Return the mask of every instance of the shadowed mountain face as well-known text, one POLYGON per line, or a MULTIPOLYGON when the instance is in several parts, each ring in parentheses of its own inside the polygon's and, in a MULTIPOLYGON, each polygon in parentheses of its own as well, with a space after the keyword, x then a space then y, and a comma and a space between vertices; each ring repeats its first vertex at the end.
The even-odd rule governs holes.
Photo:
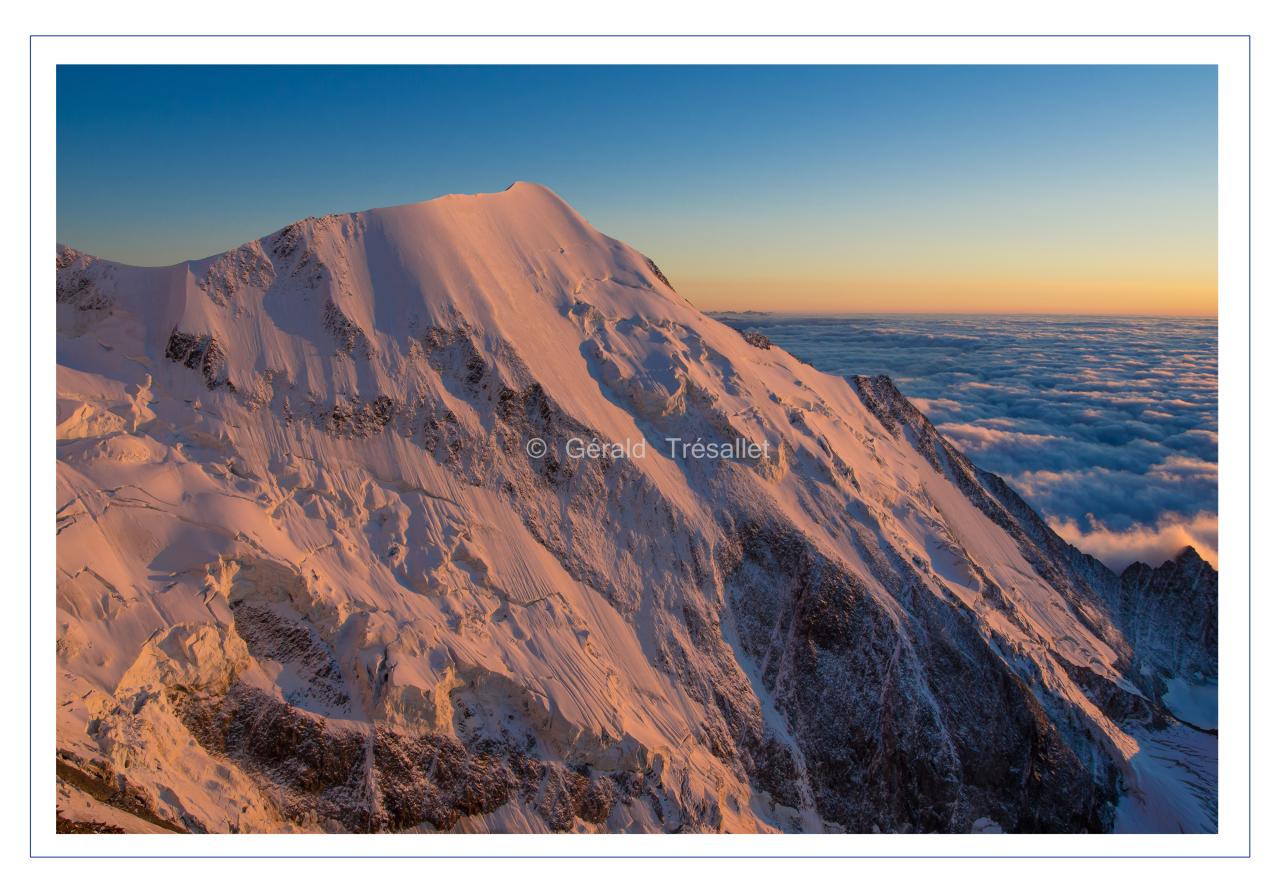
POLYGON ((647 257, 597 232, 547 189, 520 183, 504 192, 307 220, 212 259, 153 270, 58 250, 58 413, 59 803, 65 827, 208 831, 946 831, 1214 830, 1216 739, 1202 713, 1216 680, 1216 573, 1191 553, 1164 567, 1115 573, 1061 541, 1002 480, 972 466, 884 377, 845 379, 820 373, 764 340, 747 338, 691 308, 647 257))

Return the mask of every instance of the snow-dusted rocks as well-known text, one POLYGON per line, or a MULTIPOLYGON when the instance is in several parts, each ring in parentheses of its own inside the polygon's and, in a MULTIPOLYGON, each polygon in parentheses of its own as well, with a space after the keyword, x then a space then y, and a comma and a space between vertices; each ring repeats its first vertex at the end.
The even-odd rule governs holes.
POLYGON ((170 830, 756 831, 1105 831, 1144 788, 1186 790, 1176 822, 1215 824, 1214 793, 1152 769, 1149 730, 1183 730, 1175 705, 1203 699, 1217 666, 1204 615, 1216 610, 1216 576, 1191 564, 1120 578, 1062 542, 1002 481, 971 466, 887 381, 824 376, 766 341, 746 338, 685 303, 650 259, 596 231, 545 187, 517 183, 506 191, 309 220, 215 258, 158 269, 129 268, 60 248, 58 538, 60 808, 65 823, 170 830), (644 455, 576 455, 575 441, 644 455), (760 449, 760 456, 692 455, 689 451, 760 449), (1134 590, 1179 601, 1135 601, 1134 590))

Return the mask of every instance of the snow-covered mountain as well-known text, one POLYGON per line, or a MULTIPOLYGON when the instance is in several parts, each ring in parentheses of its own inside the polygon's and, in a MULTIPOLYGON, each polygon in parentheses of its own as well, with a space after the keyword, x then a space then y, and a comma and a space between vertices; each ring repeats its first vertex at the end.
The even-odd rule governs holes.
POLYGON ((645 255, 596 231, 547 188, 518 182, 506 191, 306 220, 214 258, 163 268, 133 268, 58 249, 58 752, 60 825, 68 830, 943 831, 1214 830, 1216 819, 1216 572, 1189 552, 1173 564, 1116 574, 1066 544, 1001 480, 972 466, 884 377, 847 379, 816 372, 756 334, 746 337, 692 308, 645 255), (757 443, 761 457, 699 458, 667 439, 740 449, 757 443), (631 457, 574 457, 577 441, 631 444, 631 457))

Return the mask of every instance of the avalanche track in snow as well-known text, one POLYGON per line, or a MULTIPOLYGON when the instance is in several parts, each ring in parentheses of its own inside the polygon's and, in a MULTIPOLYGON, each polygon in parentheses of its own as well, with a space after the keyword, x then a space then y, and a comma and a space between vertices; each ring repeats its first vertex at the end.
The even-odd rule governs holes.
POLYGON ((975 468, 885 379, 823 375, 757 335, 746 337, 692 308, 645 255, 596 231, 547 188, 519 182, 505 191, 302 221, 220 256, 163 268, 135 268, 58 248, 58 827, 203 832, 350 831, 802 831, 891 832, 1199 830, 1216 829, 1216 735, 1177 710, 1216 685, 1217 573, 1190 551, 1164 566, 1115 573, 1065 543, 999 478, 975 468), (665 438, 768 445, 759 460, 701 460, 670 455, 665 438), (572 438, 647 442, 644 458, 576 459, 565 451, 572 438), (548 443, 542 458, 525 453, 533 437, 548 443))

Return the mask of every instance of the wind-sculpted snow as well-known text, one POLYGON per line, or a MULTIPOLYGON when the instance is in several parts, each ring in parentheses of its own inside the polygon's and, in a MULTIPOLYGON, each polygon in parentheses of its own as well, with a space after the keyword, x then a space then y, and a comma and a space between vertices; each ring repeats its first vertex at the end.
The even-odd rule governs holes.
POLYGON ((597 232, 547 189, 518 183, 506 191, 303 221, 222 256, 167 268, 137 269, 59 249, 58 415, 59 801, 64 827, 218 831, 1104 831, 1116 824, 1213 827, 1212 766, 1190 776, 1160 772, 1197 719, 1216 676, 1215 574, 1194 564, 1121 578, 1064 543, 1004 482, 976 468, 886 381, 827 376, 692 309, 646 256, 597 232), (1133 809, 1148 791, 1187 790, 1178 815, 1133 809))

